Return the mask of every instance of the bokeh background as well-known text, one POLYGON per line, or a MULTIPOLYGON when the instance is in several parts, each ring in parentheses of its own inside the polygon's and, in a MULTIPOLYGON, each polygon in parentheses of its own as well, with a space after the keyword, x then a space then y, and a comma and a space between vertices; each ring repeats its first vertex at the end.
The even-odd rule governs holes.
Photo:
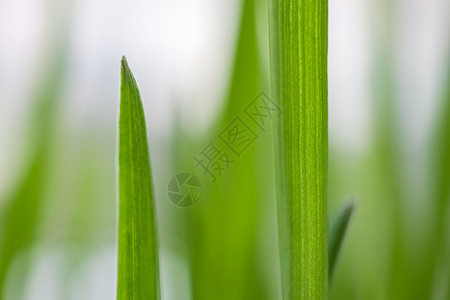
MULTIPOLYGON (((158 215, 164 299, 280 299, 271 132, 260 132, 260 138, 213 184, 196 165, 193 158, 262 91, 270 95, 269 80, 267 5, 266 0, 129 0, 0 0, 0 299, 113 299, 115 292, 115 139, 120 59, 125 54, 140 86, 147 118, 158 215), (167 197, 167 185, 172 176, 180 172, 193 172, 202 180, 204 190, 200 202, 194 207, 183 209, 172 204, 167 197)), ((450 299, 450 223, 449 219, 450 167, 450 1, 440 0, 329 0, 329 214, 331 218, 346 201, 357 201, 357 207, 330 286, 330 299, 450 299)))

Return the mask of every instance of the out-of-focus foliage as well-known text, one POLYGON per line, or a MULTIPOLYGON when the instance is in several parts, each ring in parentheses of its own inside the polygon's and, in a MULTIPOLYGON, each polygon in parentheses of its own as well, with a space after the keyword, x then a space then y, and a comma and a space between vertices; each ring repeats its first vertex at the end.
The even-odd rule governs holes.
POLYGON ((352 202, 345 205, 338 213, 334 218, 329 229, 328 244, 328 275, 331 279, 334 270, 339 253, 343 243, 344 238, 348 229, 350 221, 355 209, 355 204, 356 203, 352 202))
MULTIPOLYGON (((262 147, 267 145, 262 137, 244 151, 241 157, 234 154, 222 144, 218 146, 235 162, 221 176, 215 171, 216 180, 209 177, 203 177, 204 195, 201 202, 186 213, 189 232, 188 244, 193 288, 192 299, 270 299, 270 286, 263 282, 268 279, 261 273, 261 252, 258 248, 258 227, 261 223, 262 211, 268 199, 265 188, 261 188, 270 176, 270 152, 262 147), (265 161, 261 164, 261 155, 265 161)), ((229 129, 229 124, 244 113, 244 109, 256 98, 263 87, 262 82, 261 58, 256 35, 255 0, 244 0, 242 6, 241 18, 231 75, 230 84, 220 116, 213 127, 215 131, 201 141, 198 152, 223 130, 229 129)), ((251 126, 251 120, 243 119, 251 126)), ((194 156, 195 152, 189 155, 194 156)))
MULTIPOLYGON (((16 254, 23 253, 28 256, 31 248, 36 240, 36 235, 42 208, 45 204, 44 193, 49 184, 49 174, 54 145, 54 137, 57 126, 58 100, 58 94, 62 87, 66 62, 66 49, 65 38, 61 41, 57 41, 56 50, 48 69, 43 71, 42 81, 36 93, 37 97, 34 104, 35 106, 29 119, 31 141, 28 161, 22 176, 12 194, 7 200, 4 210, 0 213, 1 217, 0 222, 0 300, 4 295, 6 275, 16 254)), ((25 258, 20 272, 24 282, 17 288, 18 298, 22 292, 27 276, 29 258, 25 258)))
MULTIPOLYGON (((87 26, 85 20, 90 18, 102 25, 106 17, 119 21, 111 12, 117 3, 113 1, 99 14, 78 15, 97 1, 77 1, 73 8, 62 11, 57 5, 71 2, 48 0, 36 13, 19 7, 20 17, 42 14, 50 26, 43 30, 44 53, 37 52, 31 57, 42 62, 33 82, 35 92, 30 97, 26 136, 13 133, 12 144, 27 140, 20 162, 20 170, 0 170, 17 181, 0 194, 0 299, 95 299, 114 294, 115 240, 114 154, 116 125, 114 118, 117 91, 116 38, 122 33, 115 27, 111 28, 112 41, 105 38, 105 31, 87 26), (81 77, 94 83, 95 91, 77 81, 81 77), (87 109, 81 97, 86 97, 98 111, 87 109), (103 57, 93 55, 102 45, 108 48, 103 57), (85 49, 84 37, 94 49, 85 49), (87 67, 93 60, 96 66, 94 71, 87 67), (71 19, 66 10, 72 11, 77 18, 71 19), (53 298, 43 292, 55 290, 53 298)), ((233 58, 227 69, 230 73, 220 108, 213 122, 198 135, 182 115, 190 113, 177 104, 173 107, 181 117, 175 119, 172 133, 152 130, 152 161, 159 228, 163 296, 169 299, 281 299, 272 149, 271 124, 263 131, 245 113, 245 109, 262 91, 269 95, 268 42, 266 3, 261 0, 241 0, 239 4, 233 58), (240 156, 228 153, 235 162, 213 182, 194 159, 213 140, 223 153, 231 151, 218 137, 237 116, 255 131, 258 137, 240 156), (172 176, 185 171, 193 173, 201 180, 203 189, 201 199, 194 207, 182 208, 173 205, 167 197, 167 184, 172 176)), ((400 1, 386 0, 374 3, 367 24, 372 32, 361 31, 372 45, 364 55, 371 65, 363 72, 370 72, 370 109, 367 147, 357 154, 341 147, 330 126, 329 175, 328 201, 330 217, 351 194, 358 198, 358 209, 351 219, 351 225, 335 264, 329 291, 329 299, 395 300, 400 299, 449 299, 450 253, 449 207, 450 187, 450 80, 443 81, 438 109, 425 153, 411 160, 404 136, 417 134, 411 129, 402 127, 400 116, 410 118, 409 111, 401 111, 404 85, 399 84, 403 58, 396 52, 406 36, 396 34, 399 19, 404 20, 415 11, 396 9, 407 5, 400 1), (410 181, 411 170, 419 170, 421 183, 417 186, 410 181)), ((155 77, 139 77, 143 95, 153 89, 166 74, 152 60, 142 61, 133 58, 136 73, 155 68, 155 77)), ((135 35, 157 45, 153 38, 172 43, 166 36, 173 28, 146 28, 157 33, 149 38, 144 31, 126 31, 127 36, 135 35)), ((0 31, 5 47, 20 40, 21 28, 12 26, 0 31)), ((347 13, 351 22, 358 10, 341 12, 330 2, 330 19, 347 13)), ((119 9, 125 23, 130 20, 130 7, 139 5, 138 1, 119 9)), ((150 47, 138 50, 158 60, 160 53, 150 47)), ((350 71, 333 69, 329 72, 343 77, 354 76, 350 71)), ((186 98, 175 83, 173 95, 186 98)), ((0 71, 0 85, 3 91, 3 76, 12 70, 0 71)), ((207 89, 215 85, 206 80, 199 87, 207 89)), ((174 29, 183 26, 174 14, 174 29)), ((448 36, 448 29, 441 27, 442 40, 448 36)), ((301 2, 277 1, 288 6, 301 2)), ((140 26, 142 15, 132 19, 140 26)), ((284 110, 281 118, 293 112, 284 110)), ((163 104, 152 101, 152 108, 163 104)), ((147 110, 148 116, 153 116, 154 110, 147 110)), ((421 35, 412 28, 414 37, 421 35)), ((338 42, 347 50, 344 40, 338 42)), ((354 107, 346 107, 350 114, 354 107)), ((19 6, 25 2, 13 1, 19 6)))

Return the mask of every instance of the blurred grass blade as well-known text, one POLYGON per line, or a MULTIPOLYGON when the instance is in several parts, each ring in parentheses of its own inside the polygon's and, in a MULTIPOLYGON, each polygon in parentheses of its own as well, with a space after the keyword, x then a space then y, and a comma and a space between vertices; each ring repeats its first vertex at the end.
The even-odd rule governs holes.
POLYGON ((355 202, 351 202, 344 205, 344 206, 335 218, 330 228, 330 232, 328 238, 328 254, 329 262, 328 260, 329 274, 329 278, 331 278, 333 274, 337 259, 346 233, 348 229, 349 223, 355 209, 355 202))
MULTIPOLYGON (((237 159, 230 170, 223 174, 209 189, 205 188, 206 199, 202 201, 198 207, 194 207, 190 219, 190 224, 195 228, 191 235, 190 245, 192 256, 193 299, 200 300, 256 299, 260 300, 271 299, 268 292, 269 288, 261 271, 257 240, 259 218, 264 201, 263 197, 267 195, 264 185, 259 184, 261 179, 267 174, 262 171, 258 172, 258 156, 265 150, 256 142, 243 152, 243 159, 237 159)), ((260 50, 258 46, 256 26, 255 6, 258 1, 252 0, 243 0, 240 23, 238 28, 236 48, 229 86, 223 108, 217 122, 212 126, 217 133, 225 129, 231 121, 242 113, 244 109, 260 92, 261 83, 260 50)), ((267 172, 267 166, 263 165, 264 171, 267 172)))
MULTIPOLYGON (((450 254, 448 251, 448 245, 450 241, 449 229, 450 229, 449 223, 450 213, 449 209, 450 201, 450 102, 450 67, 447 76, 447 84, 445 87, 444 93, 433 138, 431 151, 432 155, 431 162, 432 168, 432 174, 434 174, 432 189, 434 202, 433 207, 435 215, 432 234, 433 238, 431 245, 429 246, 430 252, 430 259, 428 271, 428 277, 432 280, 430 294, 435 295, 439 290, 450 292, 448 289, 448 283, 450 278, 445 278, 446 271, 450 270, 449 262, 450 254)), ((435 299, 441 299, 436 296, 435 299)), ((442 299, 448 297, 443 296, 442 299)))
POLYGON ((325 299, 327 295, 327 203, 326 199, 328 152, 327 70, 327 49, 328 5, 326 0, 310 1, 306 0, 292 1, 271 0, 269 13, 270 23, 271 77, 273 98, 277 100, 284 113, 275 130, 275 157, 277 184, 278 223, 281 264, 282 293, 285 300, 302 299, 325 299))
MULTIPOLYGON (((32 246, 40 223, 40 215, 45 204, 45 194, 49 181, 51 158, 53 154, 54 146, 56 117, 60 102, 59 94, 65 76, 66 66, 65 60, 66 56, 66 39, 57 41, 52 52, 52 59, 48 68, 40 73, 41 78, 38 85, 38 89, 29 120, 29 131, 28 158, 22 174, 7 202, 5 207, 0 216, 0 300, 5 297, 4 293, 6 289, 4 285, 7 278, 7 273, 16 255, 32 246)), ((31 260, 28 253, 23 257, 24 263, 20 271, 22 283, 16 283, 17 294, 14 296, 20 299, 27 279, 27 275, 31 260)))
POLYGON ((159 263, 158 259, 154 195, 148 146, 144 111, 137 84, 128 66, 126 58, 123 56, 121 70, 121 82, 119 112, 117 161, 118 199, 118 258, 117 299, 121 300, 128 299, 159 299, 159 263))
POLYGON ((433 190, 435 194, 436 216, 436 229, 438 233, 437 239, 445 239, 446 237, 442 235, 445 231, 445 217, 448 212, 448 208, 450 201, 450 71, 449 73, 445 93, 443 99, 438 122, 438 125, 436 129, 435 138, 433 147, 434 151, 433 163, 435 176, 433 190))

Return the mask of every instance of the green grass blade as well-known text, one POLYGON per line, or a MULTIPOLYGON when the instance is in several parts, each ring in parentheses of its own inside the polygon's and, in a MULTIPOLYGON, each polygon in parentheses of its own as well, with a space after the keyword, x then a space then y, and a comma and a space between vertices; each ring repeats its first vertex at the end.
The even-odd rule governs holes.
MULTIPOLYGON (((7 287, 5 285, 7 274, 16 254, 30 247, 36 239, 36 229, 39 222, 39 217, 43 204, 43 187, 46 183, 48 168, 48 158, 43 151, 38 151, 34 156, 25 175, 1 216, 2 233, 0 239, 0 299, 5 299, 4 291, 7 287)), ((23 276, 23 280, 22 285, 25 285, 29 265, 31 261, 28 255, 25 258, 25 264, 21 272, 23 276)))
POLYGON ((273 98, 277 100, 284 113, 275 131, 278 217, 283 299, 325 299, 327 294, 327 207, 326 202, 328 141, 327 120, 327 28, 328 8, 326 0, 311 1, 307 0, 290 1, 280 0, 272 0, 270 8, 270 39, 273 98))
MULTIPOLYGON (((394 1, 389 0, 380 2, 380 7, 387 20, 378 24, 376 29, 378 37, 374 51, 373 81, 373 104, 375 124, 374 129, 374 150, 378 179, 381 184, 380 192, 384 194, 376 196, 384 207, 384 211, 388 212, 389 232, 388 231, 389 255, 388 267, 385 274, 380 276, 386 277, 387 283, 382 289, 386 288, 389 299, 410 299, 414 297, 426 298, 421 272, 417 272, 419 259, 411 259, 407 252, 408 243, 405 228, 406 217, 404 204, 410 200, 406 198, 406 191, 403 184, 404 180, 404 175, 401 164, 402 148, 400 143, 401 137, 398 114, 396 103, 395 67, 394 44, 394 1)), ((380 272, 385 271, 380 267, 380 272)))
MULTIPOLYGON (((424 273, 427 275, 430 282, 430 294, 434 295, 440 290, 446 290, 450 292, 445 286, 448 286, 449 278, 441 278, 448 275, 441 270, 450 270, 448 257, 450 257, 448 246, 450 240, 449 236, 449 227, 450 184, 450 93, 450 84, 446 84, 436 126, 431 145, 431 163, 433 178, 431 188, 431 192, 433 196, 433 206, 434 211, 433 228, 431 235, 433 238, 429 246, 429 261, 427 261, 429 266, 424 273)), ((450 83, 450 72, 448 72, 447 79, 447 83, 450 83)), ((439 297, 434 298, 439 299, 439 297)))
POLYGON ((328 256, 329 278, 331 279, 334 271, 339 252, 342 246, 345 235, 348 229, 349 223, 355 209, 355 202, 351 202, 344 205, 340 212, 336 216, 330 228, 330 232, 328 238, 328 256))
MULTIPOLYGON (((436 216, 436 229, 441 235, 445 230, 445 217, 448 210, 450 195, 450 134, 450 84, 447 84, 441 108, 433 146, 434 151, 433 164, 435 176, 433 190, 435 194, 435 203, 437 215, 436 216)), ((450 83, 450 71, 447 80, 450 83)), ((438 238, 445 239, 445 236, 438 236, 438 238)))
POLYGON ((133 75, 128 66, 125 56, 122 61, 118 132, 117 166, 118 194, 118 264, 117 287, 117 299, 121 300, 128 299, 159 299, 159 266, 158 259, 154 194, 148 146, 144 111, 138 87, 133 75))
MULTIPOLYGON (((270 299, 268 285, 264 280, 258 249, 258 224, 262 208, 267 194, 259 184, 266 174, 262 172, 258 172, 258 168, 268 169, 266 165, 262 166, 258 165, 258 157, 264 153, 258 141, 246 149, 241 158, 237 158, 231 169, 218 178, 216 183, 205 182, 205 197, 199 205, 193 208, 190 221, 194 229, 191 233, 193 239, 189 240, 192 256, 193 299, 199 300, 244 299, 248 300, 255 299, 261 300, 270 299)), ((240 23, 238 28, 236 48, 231 73, 230 83, 220 117, 213 127, 217 134, 227 126, 231 120, 242 114, 245 108, 261 91, 261 81, 260 51, 257 38, 255 7, 259 1, 245 0, 241 2, 242 7, 240 23)), ((267 156, 266 163, 271 156, 267 156)))
MULTIPOLYGON (((45 204, 45 195, 49 182, 51 158, 53 154, 54 148, 56 118, 60 103, 59 93, 65 76, 66 65, 65 60, 67 52, 65 40, 59 41, 54 47, 52 59, 47 69, 41 71, 38 87, 29 119, 29 129, 30 134, 29 145, 29 157, 22 174, 7 202, 6 206, 0 216, 0 299, 4 299, 5 282, 10 266, 17 254, 32 246, 36 241, 37 230, 41 220, 40 215, 45 204)), ((22 290, 26 282, 28 270, 32 260, 27 253, 24 258, 25 262, 21 271, 22 280, 17 290, 22 290)))

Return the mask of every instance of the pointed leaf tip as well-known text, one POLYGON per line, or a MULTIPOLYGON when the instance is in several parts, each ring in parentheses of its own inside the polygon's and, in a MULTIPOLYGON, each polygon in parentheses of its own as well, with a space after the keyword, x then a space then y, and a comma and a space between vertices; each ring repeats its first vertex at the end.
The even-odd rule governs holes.
POLYGON ((350 220, 355 211, 357 204, 354 200, 343 205, 339 213, 336 214, 332 223, 328 240, 329 270, 328 274, 330 279, 334 271, 339 252, 342 246, 344 238, 349 226, 350 220))
POLYGON ((127 59, 125 55, 123 55, 121 61, 122 67, 128 67, 128 64, 127 59))
POLYGON ((118 122, 117 144, 116 159, 118 201, 117 264, 117 300, 143 299, 156 300, 160 299, 159 264, 156 213, 154 193, 147 137, 146 122, 140 94, 136 81, 125 58, 122 58, 120 100, 118 122))

